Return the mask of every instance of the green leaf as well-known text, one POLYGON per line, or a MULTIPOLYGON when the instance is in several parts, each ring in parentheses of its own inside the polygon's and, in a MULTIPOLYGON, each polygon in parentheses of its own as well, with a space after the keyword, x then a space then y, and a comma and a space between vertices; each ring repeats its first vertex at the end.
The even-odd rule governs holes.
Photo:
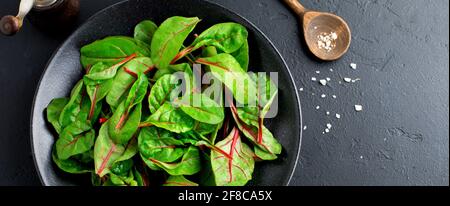
POLYGON ((118 70, 112 84, 111 89, 106 98, 107 103, 111 106, 115 108, 120 104, 122 99, 125 99, 128 92, 132 85, 136 81, 137 74, 142 73, 146 73, 153 69, 153 63, 151 59, 147 57, 139 57, 129 61, 124 65, 123 65, 122 69, 118 70), (133 76, 134 73, 136 76, 133 76))
POLYGON ((104 123, 100 129, 99 134, 95 143, 94 150, 95 173, 101 177, 105 176, 106 174, 110 173, 111 166, 125 153, 126 147, 120 144, 114 143, 111 139, 108 132, 108 123, 104 123))
POLYGON ((169 74, 161 77, 153 86, 151 90, 150 94, 148 98, 150 111, 151 113, 155 113, 161 106, 167 102, 169 102, 176 97, 177 93, 176 91, 179 86, 176 81, 178 79, 174 76, 169 74))
POLYGON ((182 64, 170 65, 165 69, 159 69, 155 74, 153 78, 154 80, 158 80, 162 77, 168 74, 173 74, 177 72, 184 72, 191 75, 193 74, 191 66, 187 63, 180 63, 182 64))
POLYGON ((76 120, 77 117, 80 112, 81 108, 81 103, 83 99, 83 94, 82 96, 83 88, 84 88, 83 81, 79 81, 72 90, 71 95, 69 101, 65 106, 61 112, 61 114, 59 118, 59 123, 62 129, 64 128, 76 120))
POLYGON ((83 67, 86 68, 90 65, 90 67, 100 62, 104 63, 108 67, 118 63, 135 54, 139 56, 143 53, 146 53, 135 42, 133 38, 122 36, 111 36, 101 40, 98 40, 81 48, 81 62, 83 67))
POLYGON ((109 178, 107 180, 103 185, 104 186, 138 186, 138 183, 135 181, 133 172, 131 171, 129 171, 127 175, 121 176, 114 174, 113 173, 109 174, 109 178))
POLYGON ((256 103, 256 99, 254 93, 256 93, 256 86, 252 79, 249 76, 241 67, 234 57, 228 54, 219 54, 215 56, 207 58, 200 58, 195 62, 209 66, 211 71, 212 75, 220 81, 225 84, 226 87, 231 90, 235 99, 240 103, 245 104, 256 103))
POLYGON ((246 28, 239 24, 235 23, 221 23, 213 26, 201 33, 195 40, 192 44, 193 47, 198 48, 204 46, 214 46, 218 49, 226 53, 231 53, 235 52, 242 47, 242 46, 246 41, 248 34, 246 28))
POLYGON ((113 164, 110 170, 111 170, 112 173, 119 176, 126 176, 131 170, 134 164, 133 165, 133 160, 129 159, 122 161, 118 161, 113 164))
POLYGON ((95 136, 95 131, 91 127, 90 123, 80 122, 74 122, 68 126, 62 131, 60 136, 56 142, 56 148, 57 154, 59 159, 65 160, 75 155, 83 153, 90 150, 94 144, 95 136))
POLYGON ((224 119, 224 111, 222 107, 216 102, 207 96, 200 93, 192 92, 183 98, 174 101, 174 104, 180 107, 182 111, 197 121, 209 124, 217 124, 221 123, 224 119))
POLYGON ((143 158, 147 159, 151 158, 159 161, 168 163, 173 162, 177 160, 182 157, 184 153, 184 149, 180 147, 185 144, 179 140, 175 139, 174 134, 166 130, 155 127, 145 127, 147 128, 142 128, 138 137, 138 145, 140 153, 143 158))
POLYGON ((142 104, 139 104, 133 108, 130 112, 128 112, 124 101, 116 110, 113 115, 108 121, 109 127, 108 125, 108 130, 110 137, 114 142, 119 144, 123 144, 129 141, 137 131, 141 120, 141 114, 142 104))
POLYGON ((134 32, 134 39, 145 43, 146 44, 151 45, 151 42, 153 38, 153 36, 158 27, 157 26, 155 23, 149 20, 145 20, 143 21, 142 21, 135 27, 134 32))
POLYGON ((272 160, 274 155, 280 154, 282 150, 281 144, 274 138, 272 133, 265 127, 261 124, 261 130, 259 133, 259 127, 252 126, 247 124, 241 120, 236 111, 236 109, 232 104, 232 114, 234 118, 236 123, 239 128, 247 138, 249 140, 256 146, 257 146, 262 150, 270 154, 270 158, 266 159, 268 156, 267 154, 263 154, 259 151, 258 151, 261 156, 257 156, 264 160, 272 160), (261 136, 258 135, 261 134, 261 136))
POLYGON ((192 146, 187 149, 182 158, 181 161, 173 163, 166 163, 153 159, 144 159, 145 163, 150 166, 149 163, 157 166, 164 170, 169 174, 174 176, 183 175, 192 175, 198 173, 201 169, 201 165, 200 160, 199 151, 196 147, 192 146))
POLYGON ((235 57, 235 58, 239 63, 244 71, 248 71, 249 61, 249 47, 248 42, 246 39, 243 45, 242 45, 240 49, 235 52, 234 51, 231 55, 235 57))
POLYGON ((227 156, 222 153, 215 150, 211 150, 211 163, 214 174, 215 180, 217 186, 244 186, 252 178, 252 174, 254 169, 254 161, 252 151, 246 144, 241 141, 238 130, 234 128, 230 135, 223 140, 217 143, 216 147, 220 148, 223 151, 227 151, 229 156, 227 156))
POLYGON ((121 61, 113 65, 109 66, 101 62, 98 63, 94 65, 91 69, 88 74, 86 74, 84 78, 93 81, 99 82, 112 79, 116 76, 118 70, 125 64, 136 57, 135 55, 131 55, 131 56, 125 58, 121 61))
POLYGON ((199 186, 198 184, 191 181, 185 178, 185 177, 181 175, 179 176, 170 176, 163 185, 164 186, 199 186))
POLYGON ((157 127, 161 128, 177 133, 184 133, 192 130, 194 126, 195 122, 191 117, 187 115, 180 109, 175 107, 170 103, 166 102, 154 113, 144 122, 149 123, 157 127))
POLYGON ((91 165, 82 163, 74 158, 71 158, 64 160, 59 159, 56 153, 56 149, 54 146, 52 152, 52 157, 53 161, 59 168, 65 172, 73 174, 80 174, 92 172, 92 167, 91 165))
POLYGON ((139 75, 138 73, 138 78, 131 88, 129 93, 125 101, 124 105, 126 106, 127 110, 127 114, 131 109, 133 107, 136 105, 141 103, 147 93, 147 91, 149 83, 147 78, 144 74, 140 73, 139 75))
POLYGON ((51 123, 58 134, 60 134, 63 128, 62 129, 59 121, 60 115, 65 106, 69 101, 69 99, 67 98, 58 98, 52 100, 47 107, 47 111, 46 109, 47 115, 47 121, 51 123))
POLYGON ((151 57, 155 64, 158 69, 165 69, 171 62, 177 54, 186 38, 200 21, 197 17, 189 18, 175 16, 167 19, 160 26, 156 31, 153 37, 151 44, 151 57))

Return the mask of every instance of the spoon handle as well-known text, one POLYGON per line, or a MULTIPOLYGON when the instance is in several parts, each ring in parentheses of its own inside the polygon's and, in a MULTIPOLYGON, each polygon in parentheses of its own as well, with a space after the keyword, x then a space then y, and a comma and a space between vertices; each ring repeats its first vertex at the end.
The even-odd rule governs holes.
POLYGON ((9 35, 7 36, 13 35, 19 31, 22 26, 23 22, 23 20, 28 13, 29 13, 32 8, 35 1, 36 0, 22 0, 20 3, 19 10, 17 16, 8 15, 1 18, 0 23, 0 32, 5 35, 9 35))
POLYGON ((298 0, 283 0, 299 17, 303 17, 304 14, 306 10, 304 6, 301 3, 300 4, 298 0))

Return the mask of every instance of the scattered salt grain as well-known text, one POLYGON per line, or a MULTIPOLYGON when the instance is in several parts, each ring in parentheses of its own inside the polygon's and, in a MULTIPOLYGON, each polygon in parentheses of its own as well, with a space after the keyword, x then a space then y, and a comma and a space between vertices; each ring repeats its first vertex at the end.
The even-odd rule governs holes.
POLYGON ((316 106, 316 110, 319 110, 320 108, 320 106, 316 106))
POLYGON ((339 119, 341 118, 341 115, 340 114, 336 114, 336 118, 339 119))
POLYGON ((328 70, 331 72, 335 71, 331 68, 328 70))
POLYGON ((303 91, 304 91, 304 88, 301 88, 298 90, 303 91))
POLYGON ((326 80, 326 81, 330 82, 328 81, 331 81, 331 78, 327 77, 326 80))
POLYGON ((344 78, 344 81, 348 83, 349 83, 353 80, 350 78, 346 78, 348 77, 344 78))
POLYGON ((329 122, 327 125, 328 130, 329 129, 333 128, 332 127, 332 126, 329 122))
POLYGON ((335 99, 338 97, 336 95, 332 95, 332 98, 335 99))
POLYGON ((326 133, 329 133, 330 131, 327 127, 325 130, 326 133))
POLYGON ((303 130, 307 130, 307 126, 305 125, 303 128, 303 130))
POLYGON ((357 64, 356 63, 352 63, 351 62, 350 67, 355 70, 356 68, 357 70, 357 64))
POLYGON ((316 26, 314 26, 314 29, 317 30, 319 28, 316 26))
POLYGON ((324 86, 326 86, 327 82, 327 80, 323 79, 322 79, 319 81, 321 85, 322 84, 324 86))
POLYGON ((359 78, 351 80, 352 83, 354 83, 361 80, 362 79, 359 78))
POLYGON ((356 111, 359 112, 363 110, 363 109, 362 105, 356 105, 354 106, 356 111))
POLYGON ((317 81, 317 78, 316 77, 312 77, 311 80, 313 81, 317 81))
POLYGON ((361 156, 360 155, 360 159, 363 159, 365 157, 361 156))
POLYGON ((320 74, 320 71, 316 71, 316 74, 320 74))
POLYGON ((327 110, 326 115, 330 115, 330 112, 328 111, 327 110))
POLYGON ((326 94, 322 94, 321 97, 322 98, 326 98, 326 94))

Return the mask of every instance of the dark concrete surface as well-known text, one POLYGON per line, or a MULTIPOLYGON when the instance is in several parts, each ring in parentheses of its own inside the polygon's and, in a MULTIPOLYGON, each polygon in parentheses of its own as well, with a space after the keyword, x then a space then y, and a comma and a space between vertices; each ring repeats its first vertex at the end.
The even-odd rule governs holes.
MULTIPOLYGON (((307 129, 304 133, 299 166, 290 185, 449 185, 449 32, 449 1, 442 0, 302 0, 307 8, 336 13, 347 20, 353 32, 353 42, 348 54, 338 61, 329 63, 319 62, 309 55, 301 38, 301 32, 296 18, 279 0, 213 0, 218 3, 242 15, 259 27, 273 42, 289 65, 299 88, 304 88, 303 92, 299 91, 303 108, 304 119, 307 129), (311 81, 311 77, 323 78, 331 77, 329 86, 321 86, 316 82, 311 81), (360 78, 360 82, 339 84, 343 77, 360 78), (363 104, 364 110, 358 113, 352 108, 356 104, 363 104), (322 134, 328 122, 333 125, 330 133, 322 134), (357 70, 353 70, 348 66, 352 62, 359 64, 357 70), (335 112, 343 115, 339 120, 334 117, 335 112), (327 98, 321 98, 320 94, 327 94, 327 98), (330 111, 332 115, 326 116, 325 111, 330 111), (336 95, 336 100, 330 97, 336 95), (317 105, 322 109, 316 110, 317 105)), ((14 37, 0 37, 0 185, 40 185, 34 166, 30 147, 29 132, 30 114, 35 88, 48 60, 53 52, 65 38, 67 34, 50 35, 37 29, 26 21, 22 31, 14 37)), ((120 0, 81 0, 80 24, 97 11, 120 0)), ((17 13, 18 2, 14 0, 0 1, 0 15, 17 13)))

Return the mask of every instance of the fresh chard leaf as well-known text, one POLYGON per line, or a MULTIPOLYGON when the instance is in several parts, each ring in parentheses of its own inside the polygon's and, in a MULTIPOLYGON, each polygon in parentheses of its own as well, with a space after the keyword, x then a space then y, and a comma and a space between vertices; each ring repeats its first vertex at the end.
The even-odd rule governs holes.
POLYGON ((146 96, 149 83, 147 78, 144 74, 140 73, 136 81, 131 88, 129 93, 124 103, 127 109, 126 112, 130 112, 131 108, 135 107, 135 105, 140 104, 146 96))
POLYGON ((177 93, 177 88, 179 88, 179 84, 177 84, 176 80, 177 80, 175 76, 169 74, 162 76, 153 86, 150 93, 150 94, 148 98, 150 111, 152 113, 156 113, 158 109, 167 102, 169 102, 176 97, 177 93))
POLYGON ((231 90, 236 100, 242 104, 252 104, 256 103, 255 95, 252 94, 256 92, 256 86, 253 80, 249 76, 241 67, 234 57, 229 54, 219 54, 213 57, 203 58, 199 59, 195 62, 209 66, 210 69, 213 76, 223 83, 224 83, 227 88, 231 90))
POLYGON ((195 122, 191 117, 187 115, 178 108, 176 108, 170 103, 166 102, 154 113, 144 122, 155 126, 161 128, 177 133, 184 133, 192 130, 194 126, 195 122))
POLYGON ((67 98, 59 98, 57 99, 53 99, 49 104, 46 111, 47 113, 47 121, 51 123, 58 134, 60 134, 63 128, 61 128, 61 124, 60 124, 59 120, 61 113, 65 106, 69 101, 69 99, 67 98))
MULTIPOLYGON (((109 173, 112 166, 115 162, 120 161, 124 161, 123 155, 126 154, 127 149, 129 146, 127 145, 117 144, 113 142, 109 135, 108 130, 108 124, 103 124, 100 129, 99 134, 95 143, 94 149, 94 153, 95 173, 101 177, 102 177, 109 173)), ((132 155, 127 155, 130 156, 132 155)))
POLYGON ((228 156, 214 150, 211 151, 211 163, 215 178, 215 183, 219 186, 242 186, 246 184, 252 178, 252 174, 254 169, 254 161, 252 151, 246 144, 241 141, 238 130, 234 128, 229 136, 215 145, 223 151, 228 151, 228 156))
POLYGON ((226 53, 231 53, 235 52, 243 46, 247 39, 248 35, 246 28, 239 24, 235 23, 221 23, 213 26, 201 33, 195 40, 192 44, 193 47, 197 48, 205 46, 213 46, 222 51, 226 53))
POLYGON ((182 158, 179 162, 169 163, 165 163, 151 158, 149 159, 143 159, 145 163, 151 167, 152 164, 157 166, 164 170, 169 174, 174 176, 185 175, 193 175, 197 173, 201 170, 199 151, 196 147, 192 146, 188 148, 187 148, 182 158))
POLYGON ((127 159, 127 160, 115 162, 110 169, 113 174, 120 176, 124 176, 128 174, 131 170, 133 166, 133 162, 131 159, 127 159))
POLYGON ((181 175, 179 176, 170 176, 163 185, 164 186, 198 186, 198 184, 191 181, 185 178, 185 177, 181 175))
POLYGON ((143 73, 145 74, 153 70, 154 66, 152 60, 147 57, 138 57, 126 63, 117 73, 114 79, 112 84, 111 89, 106 97, 106 100, 109 105, 113 107, 117 107, 120 103, 123 98, 124 100, 126 95, 136 80, 139 73, 143 73))
POLYGON ((84 86, 83 81, 79 81, 75 86, 72 91, 71 94, 69 101, 65 106, 61 112, 61 114, 59 118, 59 123, 61 128, 64 128, 76 120, 77 117, 80 112, 83 99, 83 90, 84 86))
POLYGON ((139 104, 133 108, 129 113, 127 107, 125 106, 125 102, 122 102, 107 123, 109 124, 108 130, 110 137, 114 142, 119 144, 123 144, 129 141, 138 130, 141 118, 141 114, 142 104, 139 104))
POLYGON ((136 180, 134 178, 134 173, 131 171, 129 171, 127 175, 121 176, 114 174, 113 173, 109 174, 109 178, 107 180, 103 185, 104 186, 138 186, 138 184, 136 180))
POLYGON ((140 41, 148 45, 151 45, 154 33, 155 33, 158 27, 155 23, 149 20, 144 20, 137 25, 134 30, 134 39, 138 41, 140 41))
POLYGON ((59 168, 65 172, 73 174, 82 174, 92 172, 92 166, 89 164, 85 164, 79 161, 74 158, 71 158, 64 160, 59 159, 57 155, 56 148, 57 147, 53 147, 52 153, 52 157, 53 161, 59 168))
POLYGON ((192 18, 179 17, 177 16, 175 17, 171 17, 164 21, 156 31, 153 37, 151 44, 151 57, 155 64, 158 69, 166 69, 171 62, 177 54, 184 42, 187 37, 192 31, 200 20, 196 17, 192 18))
POLYGON ((267 159, 263 159, 269 155, 265 154, 259 157, 264 160, 273 160, 274 155, 277 155, 281 153, 282 147, 280 143, 274 138, 272 133, 265 127, 262 124, 261 127, 257 127, 249 125, 242 121, 238 114, 235 106, 231 103, 231 109, 233 117, 236 123, 239 128, 247 138, 249 140, 256 146, 257 146, 262 150, 270 154, 271 158, 267 159))
POLYGON ((133 54, 127 57, 126 57, 121 61, 111 66, 108 66, 101 62, 97 64, 96 63, 92 69, 93 70, 95 69, 95 71, 91 71, 87 74, 86 73, 85 78, 89 79, 92 81, 101 81, 113 79, 116 75, 119 68, 121 68, 124 64, 137 57, 135 56, 137 55, 133 54))
POLYGON ((182 157, 184 153, 184 149, 179 146, 184 146, 184 143, 181 141, 176 139, 174 135, 170 132, 166 130, 155 127, 145 127, 147 128, 142 128, 138 137, 138 144, 140 153, 144 159, 154 159, 159 161, 168 163, 173 162, 177 160, 182 157))
POLYGON ((182 111, 197 121, 209 124, 217 124, 221 123, 224 119, 224 111, 222 107, 216 102, 207 96, 200 93, 194 92, 190 92, 187 97, 182 98, 175 101, 174 102, 175 105, 180 107, 182 111))
POLYGON ((177 72, 184 72, 188 74, 193 74, 191 66, 187 63, 181 63, 183 64, 170 65, 165 69, 159 69, 155 74, 153 78, 154 80, 158 80, 162 77, 168 74, 173 74, 177 72))
POLYGON ((246 39, 245 41, 239 50, 236 51, 231 54, 231 55, 235 57, 235 58, 239 63, 244 71, 248 71, 249 63, 249 47, 248 42, 246 39))
POLYGON ((94 65, 101 62, 108 66, 112 66, 121 62, 130 57, 135 55, 142 56, 142 53, 147 53, 141 47, 136 44, 133 38, 121 36, 113 36, 100 40, 98 40, 81 48, 81 62, 83 67, 86 68, 94 65))
POLYGON ((80 122, 75 122, 68 126, 62 131, 60 136, 56 142, 56 149, 58 158, 62 160, 66 160, 74 155, 81 154, 90 150, 94 144, 95 136, 95 131, 91 127, 90 123, 80 122))

